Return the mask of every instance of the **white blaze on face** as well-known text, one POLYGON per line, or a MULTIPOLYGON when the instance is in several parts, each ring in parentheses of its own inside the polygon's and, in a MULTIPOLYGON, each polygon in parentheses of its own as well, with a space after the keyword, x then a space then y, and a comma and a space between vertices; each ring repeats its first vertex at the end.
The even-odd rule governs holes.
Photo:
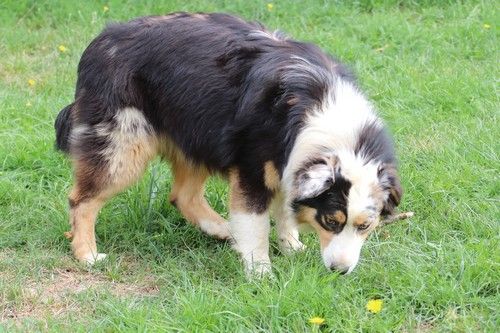
POLYGON ((372 163, 366 163, 354 155, 348 153, 344 155, 341 151, 341 158, 344 176, 352 183, 347 200, 347 221, 346 225, 339 234, 333 235, 327 246, 323 248, 322 253, 324 263, 326 267, 337 270, 342 272, 349 273, 355 268, 359 260, 361 248, 370 231, 374 229, 378 222, 378 214, 375 208, 379 205, 374 198, 372 191, 378 181, 377 176, 377 165, 372 163), (357 227, 358 223, 366 223, 371 226, 365 231, 359 231, 357 227))
POLYGON ((358 232, 354 226, 347 224, 339 234, 333 236, 329 244, 322 251, 323 261, 326 267, 337 270, 342 272, 349 273, 355 268, 359 260, 361 248, 366 238, 358 232))

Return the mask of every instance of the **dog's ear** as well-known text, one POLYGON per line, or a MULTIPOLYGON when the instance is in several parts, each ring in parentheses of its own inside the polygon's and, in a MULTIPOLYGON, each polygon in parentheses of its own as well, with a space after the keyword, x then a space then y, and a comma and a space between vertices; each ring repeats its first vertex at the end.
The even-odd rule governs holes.
POLYGON ((379 166, 378 172, 378 176, 380 183, 382 187, 386 193, 386 197, 381 214, 384 216, 393 215, 396 207, 399 205, 403 192, 397 170, 395 164, 383 164, 379 166))
POLYGON ((332 186, 335 180, 334 178, 335 170, 338 164, 338 160, 336 156, 329 156, 327 157, 310 161, 304 164, 304 166, 296 172, 294 184, 294 200, 299 201, 316 197, 324 192, 332 186))

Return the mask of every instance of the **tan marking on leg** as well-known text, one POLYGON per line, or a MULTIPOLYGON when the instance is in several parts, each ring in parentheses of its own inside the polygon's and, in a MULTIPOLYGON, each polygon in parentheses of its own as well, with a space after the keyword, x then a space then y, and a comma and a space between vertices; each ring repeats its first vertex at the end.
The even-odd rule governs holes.
POLYGON ((95 221, 98 213, 104 202, 104 201, 98 198, 94 198, 80 202, 76 207, 71 208, 70 213, 70 220, 72 227, 71 235, 72 237, 72 243, 71 243, 74 256, 80 261, 92 264, 99 258, 99 254, 97 251, 94 228, 95 230, 95 221))
POLYGON ((210 235, 222 239, 226 239, 230 237, 229 228, 227 222, 217 213, 211 208, 204 196, 204 184, 210 173, 205 167, 196 165, 186 159, 181 152, 170 146, 168 154, 172 162, 172 169, 174 176, 174 182, 170 196, 170 200, 180 211, 185 218, 193 224, 199 226, 201 230, 210 235))
POLYGON ((264 181, 265 185, 269 190, 274 191, 278 190, 279 189, 280 181, 278 170, 276 168, 273 162, 274 161, 266 161, 264 165, 264 181))

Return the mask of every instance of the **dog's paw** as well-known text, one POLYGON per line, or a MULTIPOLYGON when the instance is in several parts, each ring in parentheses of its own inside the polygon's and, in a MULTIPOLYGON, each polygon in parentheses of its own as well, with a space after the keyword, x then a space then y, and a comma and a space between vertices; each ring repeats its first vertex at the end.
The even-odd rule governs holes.
POLYGON ((222 240, 226 240, 231 239, 231 235, 229 225, 229 223, 225 222, 219 222, 208 220, 200 220, 199 225, 200 229, 209 235, 217 238, 222 240))
POLYGON ((92 253, 86 254, 83 258, 79 259, 81 262, 90 266, 94 265, 94 264, 105 259, 107 255, 104 253, 96 253, 98 254, 92 253))
POLYGON ((245 265, 245 271, 246 275, 249 280, 257 279, 261 279, 265 277, 271 277, 272 275, 271 263, 267 261, 263 261, 259 262, 255 262, 247 263, 245 265))
POLYGON ((279 245, 281 252, 287 255, 292 254, 295 252, 301 251, 305 250, 308 247, 305 245, 297 239, 295 238, 284 239, 280 238, 279 241, 279 245))

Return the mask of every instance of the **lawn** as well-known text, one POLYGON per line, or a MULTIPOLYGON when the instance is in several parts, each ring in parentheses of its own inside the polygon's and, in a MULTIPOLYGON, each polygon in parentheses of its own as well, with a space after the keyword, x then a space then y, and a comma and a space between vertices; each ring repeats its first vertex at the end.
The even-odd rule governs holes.
MULTIPOLYGON (((0 331, 86 331, 277 332, 332 331, 383 332, 494 332, 499 330, 500 245, 499 164, 500 141, 498 80, 500 56, 498 38, 500 15, 497 1, 413 1, 409 0, 301 1, 196 0, 192 1, 50 1, 0 0, 0 331), (282 30, 297 39, 312 41, 349 64, 389 125, 396 142, 405 193, 401 209, 416 211, 415 218, 385 227, 372 236, 363 249, 361 262, 351 275, 341 276, 327 272, 320 259, 318 242, 314 234, 303 236, 308 250, 289 257, 279 254, 275 234, 272 241, 273 278, 248 282, 237 257, 228 244, 207 237, 186 222, 167 201, 171 178, 168 166, 158 160, 153 163, 140 183, 113 199, 101 212, 97 226, 98 248, 111 257, 91 269, 79 264, 72 258, 68 241, 62 234, 69 229, 67 195, 72 182, 69 160, 54 149, 53 121, 60 109, 72 101, 79 57, 90 41, 108 22, 180 10, 189 11, 226 11, 265 23, 269 28, 282 30), (366 310, 366 303, 374 298, 384 301, 381 312, 374 314, 366 310), (307 322, 314 315, 326 319, 321 327, 307 322)), ((227 216, 227 185, 216 178, 208 184, 207 197, 216 210, 227 216)))

